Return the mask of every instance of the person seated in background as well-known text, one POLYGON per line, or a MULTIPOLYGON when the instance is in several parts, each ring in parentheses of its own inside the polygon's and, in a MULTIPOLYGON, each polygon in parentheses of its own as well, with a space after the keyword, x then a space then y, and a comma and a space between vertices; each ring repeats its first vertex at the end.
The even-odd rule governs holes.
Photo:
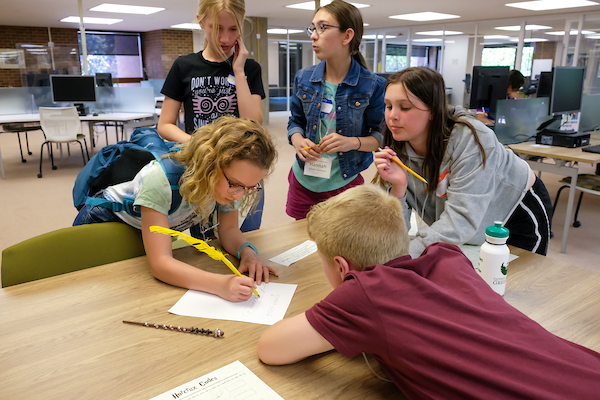
MULTIPOLYGON (((507 93, 507 99, 518 99, 527 97, 520 91, 525 83, 525 78, 519 70, 511 70, 509 73, 507 93)), ((493 117, 489 116, 489 108, 478 108, 477 111, 477 119, 487 124, 494 124, 494 120, 493 117)))
POLYGON ((309 236, 316 242, 326 278, 334 289, 326 298, 305 312, 282 320, 267 329, 259 339, 257 353, 262 362, 275 365, 294 363, 310 356, 335 349, 348 358, 365 352, 374 356, 388 376, 409 399, 437 398, 444 399, 478 398, 483 399, 592 399, 600 393, 600 354, 554 335, 510 305, 487 285, 457 246, 443 243, 431 244, 416 260, 407 255, 409 240, 401 204, 397 199, 374 185, 360 185, 314 206, 307 216, 309 236))

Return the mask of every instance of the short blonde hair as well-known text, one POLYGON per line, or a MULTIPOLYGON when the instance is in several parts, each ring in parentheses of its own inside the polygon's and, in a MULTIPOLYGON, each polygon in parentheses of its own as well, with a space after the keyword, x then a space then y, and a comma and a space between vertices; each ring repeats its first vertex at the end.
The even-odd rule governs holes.
MULTIPOLYGON (((186 168, 180 180, 180 193, 206 222, 215 206, 215 187, 225 168, 235 161, 245 160, 265 171, 267 176, 271 171, 277 158, 276 148, 271 136, 267 130, 259 124, 248 119, 223 116, 213 122, 198 129, 192 134, 191 138, 182 145, 179 151, 172 153, 171 157, 183 164, 186 168)), ((258 201, 258 194, 250 196, 245 196, 242 202, 241 209, 248 209, 258 201)))
MULTIPOLYGON (((199 21, 203 21, 206 17, 212 17, 213 21, 212 32, 212 41, 211 45, 219 54, 223 59, 227 59, 226 55, 220 46, 218 40, 218 32, 219 28, 218 23, 218 17, 221 11, 225 11, 234 17, 237 23, 238 30, 242 35, 243 22, 245 18, 245 0, 200 0, 197 13, 199 21)), ((206 36, 204 43, 205 49, 208 44, 206 36)))
POLYGON ((409 239, 402 208, 400 201, 377 186, 368 184, 354 187, 345 191, 340 194, 314 206, 307 216, 309 237, 315 241, 320 252, 331 266, 335 256, 341 256, 350 261, 360 270, 370 265, 383 264, 398 257, 408 254, 409 239))

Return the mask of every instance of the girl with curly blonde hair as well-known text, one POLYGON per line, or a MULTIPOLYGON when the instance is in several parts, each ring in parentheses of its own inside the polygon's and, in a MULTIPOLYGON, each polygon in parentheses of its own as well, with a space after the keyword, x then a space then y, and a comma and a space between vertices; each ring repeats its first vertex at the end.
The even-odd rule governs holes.
POLYGON ((86 205, 80 211, 73 225, 101 222, 123 222, 141 230, 145 249, 153 275, 159 280, 177 286, 212 293, 231 301, 245 301, 253 294, 254 282, 269 281, 269 273, 278 274, 258 257, 256 248, 248 242, 239 228, 238 209, 251 208, 257 200, 262 187, 260 181, 271 171, 277 156, 275 146, 268 132, 259 124, 250 120, 230 117, 221 117, 213 123, 198 129, 190 139, 184 143, 178 151, 171 154, 172 162, 181 164, 184 168, 179 184, 182 201, 178 208, 171 210, 172 188, 160 162, 154 161, 143 167, 133 180, 106 188, 94 196, 117 202, 127 197, 134 199, 133 206, 139 210, 139 217, 133 216, 124 211, 114 212, 106 208, 86 205), (195 225, 202 225, 201 235, 191 233, 206 240, 215 227, 221 243, 226 252, 240 258, 240 272, 248 272, 249 277, 240 277, 228 273, 223 275, 207 272, 173 258, 171 237, 148 230, 153 225, 182 231, 195 225))

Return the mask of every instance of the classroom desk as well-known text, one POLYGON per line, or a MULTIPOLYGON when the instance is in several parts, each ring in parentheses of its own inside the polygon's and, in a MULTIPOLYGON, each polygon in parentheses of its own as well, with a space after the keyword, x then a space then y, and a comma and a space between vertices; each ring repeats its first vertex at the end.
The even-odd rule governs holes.
MULTIPOLYGON (((0 360, 0 398, 23 398, 148 399, 238 360, 285 399, 380 399, 403 398, 393 384, 380 381, 371 374, 361 356, 348 359, 333 351, 287 366, 266 366, 256 357, 256 342, 267 326, 255 324, 170 315, 168 311, 187 290, 161 283, 151 276, 146 256, 137 258, 14 286, 0 290, 0 360), (122 324, 122 320, 222 329, 226 335, 222 339, 122 324)), ((506 300, 556 334, 595 350, 600 350, 600 304, 597 300, 597 289, 600 285, 600 275, 519 249, 512 249, 520 257, 509 265, 506 300)), ((331 290, 322 271, 319 255, 313 254, 289 267, 276 266, 281 276, 273 281, 299 284, 286 315, 296 315, 326 296, 331 290)), ((305 221, 297 221, 272 229, 255 231, 247 235, 260 251, 260 255, 267 259, 305 241, 307 237, 305 221)), ((177 258, 214 272, 230 273, 225 265, 187 246, 174 252, 177 258)))
MULTIPOLYGON (((97 115, 88 115, 79 117, 82 122, 88 122, 88 133, 90 141, 91 155, 95 146, 95 138, 93 132, 93 125, 99 122, 113 122, 122 124, 122 134, 128 129, 133 129, 146 126, 154 126, 158 121, 158 117, 156 113, 144 113, 117 112, 113 113, 101 113, 97 115)), ((13 115, 0 115, 0 125, 11 123, 30 123, 39 124, 40 120, 39 114, 17 114, 13 115)))
MULTIPOLYGON (((571 178, 562 242, 561 247, 561 253, 566 253, 568 234, 571 223, 575 194, 575 188, 577 184, 578 170, 577 166, 573 166, 573 162, 586 163, 593 165, 600 163, 600 154, 584 152, 580 148, 570 148, 555 146, 540 145, 533 142, 523 142, 523 143, 506 145, 516 153, 525 157, 527 162, 534 171, 547 172, 563 176, 567 176, 571 178), (552 160, 554 163, 548 163, 541 160, 534 161, 526 158, 541 157, 552 160)), ((600 131, 595 131, 591 137, 590 144, 600 144, 600 131)))

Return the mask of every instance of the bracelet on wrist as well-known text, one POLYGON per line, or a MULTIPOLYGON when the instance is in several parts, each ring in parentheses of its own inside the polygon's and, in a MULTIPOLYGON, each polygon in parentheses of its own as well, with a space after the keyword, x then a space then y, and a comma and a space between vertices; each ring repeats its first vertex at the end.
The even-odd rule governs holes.
POLYGON ((258 253, 256 247, 249 242, 245 242, 245 243, 241 245, 237 251, 237 258, 240 259, 241 259, 241 251, 246 247, 250 247, 257 255, 258 253))
POLYGON ((361 148, 362 144, 360 139, 359 137, 355 137, 358 139, 359 143, 359 145, 357 149, 356 149, 357 151, 361 148))

